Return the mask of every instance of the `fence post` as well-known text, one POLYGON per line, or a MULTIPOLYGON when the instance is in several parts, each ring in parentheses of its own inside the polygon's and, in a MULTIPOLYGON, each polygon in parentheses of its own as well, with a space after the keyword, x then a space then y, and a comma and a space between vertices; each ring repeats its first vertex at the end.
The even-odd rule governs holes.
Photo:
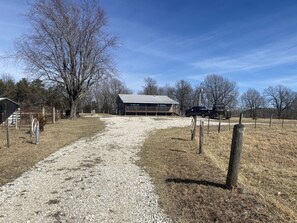
POLYGON ((42 116, 46 117, 45 116, 45 107, 42 107, 42 116))
POLYGON ((33 133, 33 125, 32 127, 33 120, 33 116, 34 115, 30 114, 30 136, 32 139, 33 133))
POLYGON ((197 116, 193 116, 193 120, 192 121, 194 120, 194 125, 192 131, 191 140, 195 140, 196 136, 196 132, 197 120, 197 116))
POLYGON ((219 115, 219 120, 218 133, 222 132, 221 131, 221 115, 219 115))
POLYGON ((210 117, 208 117, 208 133, 207 133, 209 136, 210 124, 210 117))
POLYGON ((255 117, 255 128, 257 128, 257 117, 255 117))
POLYGON ((7 144, 8 149, 10 146, 10 135, 9 122, 7 118, 6 122, 6 126, 7 126, 6 130, 7 144))
POLYGON ((238 176, 238 172, 240 163, 240 157, 243 145, 243 138, 245 126, 241 124, 238 124, 234 126, 233 133, 231 149, 230 155, 229 164, 226 182, 226 187, 230 189, 231 189, 237 185, 238 176))
POLYGON ((273 113, 270 117, 269 127, 273 126, 272 125, 272 121, 273 113))
POLYGON ((55 112, 56 114, 55 109, 55 107, 53 107, 52 110, 52 122, 55 123, 56 122, 55 117, 55 112))
POLYGON ((200 154, 203 153, 203 149, 204 133, 204 121, 200 120, 200 127, 199 142, 199 149, 198 153, 200 154))
POLYGON ((18 114, 16 114, 15 127, 16 131, 18 128, 18 114))
POLYGON ((242 124, 243 114, 241 111, 239 119, 239 124, 242 124))
POLYGON ((17 131, 18 127, 18 117, 20 110, 19 109, 14 113, 16 113, 15 120, 15 128, 17 131))
POLYGON ((36 126, 35 133, 35 138, 36 146, 39 142, 39 123, 38 121, 36 126))
POLYGON ((232 118, 229 118, 229 132, 231 129, 231 120, 230 119, 232 118))

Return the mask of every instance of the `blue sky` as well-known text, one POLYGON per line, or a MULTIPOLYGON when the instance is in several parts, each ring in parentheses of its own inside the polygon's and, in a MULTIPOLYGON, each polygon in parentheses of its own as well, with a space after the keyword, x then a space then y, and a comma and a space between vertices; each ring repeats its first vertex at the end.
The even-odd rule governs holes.
MULTIPOLYGON (((144 78, 149 76, 157 80, 159 85, 169 84, 173 85, 179 80, 183 79, 192 83, 193 87, 200 84, 207 74, 220 74, 237 83, 241 93, 251 87, 261 91, 267 87, 282 84, 297 92, 297 1, 293 0, 274 1, 262 0, 202 0, 101 0, 100 2, 107 14, 109 21, 109 31, 117 35, 119 39, 120 46, 115 52, 115 59, 121 80, 136 93, 142 89, 144 78)), ((25 1, 10 1, 0 0, 0 55, 13 49, 13 41, 28 29, 28 25, 20 15, 25 9, 25 1)), ((13 74, 17 80, 22 76, 22 66, 6 60, 0 62, 0 73, 6 72, 13 74)))

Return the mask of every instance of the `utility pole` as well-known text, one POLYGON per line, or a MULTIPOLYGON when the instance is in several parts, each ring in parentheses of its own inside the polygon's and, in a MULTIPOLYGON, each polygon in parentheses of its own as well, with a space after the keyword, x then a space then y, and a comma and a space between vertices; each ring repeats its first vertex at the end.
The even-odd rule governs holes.
POLYGON ((202 104, 202 98, 203 90, 202 86, 199 90, 199 97, 198 106, 201 106, 202 104))

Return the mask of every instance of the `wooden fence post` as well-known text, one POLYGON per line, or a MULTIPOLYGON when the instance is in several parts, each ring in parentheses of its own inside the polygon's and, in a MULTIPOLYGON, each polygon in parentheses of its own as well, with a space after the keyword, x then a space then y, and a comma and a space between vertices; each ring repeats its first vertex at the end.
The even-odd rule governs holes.
POLYGON ((218 133, 222 132, 221 131, 221 115, 219 115, 219 120, 218 133))
POLYGON ((33 128, 32 124, 33 120, 33 116, 34 115, 30 114, 30 136, 32 139, 33 135, 33 128))
POLYGON ((200 120, 200 127, 199 142, 199 148, 198 152, 199 154, 203 153, 203 149, 204 133, 204 121, 200 120))
POLYGON ((55 123, 56 122, 55 117, 56 113, 55 115, 56 111, 55 113, 55 107, 53 107, 52 110, 52 123, 55 123))
POLYGON ((208 133, 207 133, 209 136, 210 124, 210 117, 208 117, 208 133))
POLYGON ((7 116, 7 104, 5 101, 4 113, 6 118, 7 118, 5 122, 6 124, 6 131, 7 145, 8 149, 10 146, 10 139, 9 124, 9 120, 7 116))
POLYGON ((273 115, 271 115, 270 118, 269 127, 273 126, 272 125, 272 119, 273 115))
POLYGON ((255 117, 255 128, 257 128, 257 117, 255 117))
POLYGON ((241 111, 239 119, 239 124, 242 124, 243 114, 241 111))
POLYGON ((8 149, 10 146, 10 135, 9 122, 7 118, 6 123, 6 128, 7 126, 6 130, 7 144, 8 149))
POLYGON ((15 120, 15 128, 17 131, 18 127, 18 116, 20 112, 20 109, 19 109, 14 113, 16 113, 15 120))
POLYGON ((16 114, 15 127, 16 131, 18 128, 18 114, 16 114))
POLYGON ((42 107, 42 116, 46 117, 45 116, 45 107, 42 107))
POLYGON ((197 120, 197 116, 193 116, 193 120, 191 121, 195 123, 192 125, 194 125, 192 130, 191 139, 192 141, 195 140, 196 136, 196 132, 197 120))
POLYGON ((243 138, 245 126, 241 124, 238 124, 234 126, 233 133, 231 149, 230 155, 229 164, 226 182, 226 187, 230 189, 231 189, 237 185, 238 176, 238 172, 240 163, 240 157, 243 145, 243 138))

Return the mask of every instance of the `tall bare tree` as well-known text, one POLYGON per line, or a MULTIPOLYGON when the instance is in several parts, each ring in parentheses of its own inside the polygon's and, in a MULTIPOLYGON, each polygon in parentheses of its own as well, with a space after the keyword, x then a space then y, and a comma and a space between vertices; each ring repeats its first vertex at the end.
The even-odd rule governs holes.
POLYGON ((159 93, 159 95, 165 95, 172 99, 175 99, 175 91, 176 91, 175 87, 173 87, 169 85, 165 85, 164 87, 159 87, 158 91, 159 93))
POLYGON ((107 22, 105 13, 96 0, 85 1, 63 0, 37 0, 32 5, 26 16, 31 23, 32 27, 32 31, 21 38, 16 44, 18 54, 27 64, 28 71, 42 79, 49 81, 57 85, 62 85, 66 93, 71 111, 71 118, 75 117, 78 103, 80 99, 88 89, 91 86, 104 76, 109 75, 113 73, 113 66, 111 54, 111 49, 116 45, 116 38, 107 33, 105 29, 107 22))
POLYGON ((292 102, 291 109, 295 112, 293 113, 297 114, 297 95, 296 93, 292 102))
POLYGON ((92 88, 93 95, 96 101, 96 103, 98 107, 99 112, 110 113, 116 113, 116 101, 119 93, 120 94, 131 94, 132 92, 131 90, 126 87, 125 83, 115 78, 107 78, 95 84, 92 88))
POLYGON ((261 94, 260 92, 253 88, 251 88, 249 89, 241 95, 241 98, 244 108, 249 109, 251 118, 252 117, 257 117, 257 111, 261 106, 264 107, 264 99, 261 94))
POLYGON ((177 82, 176 85, 175 97, 179 103, 180 109, 180 111, 184 112, 187 108, 191 107, 192 103, 192 98, 193 90, 190 83, 184 80, 181 80, 177 82))
POLYGON ((296 96, 296 92, 295 94, 291 89, 286 87, 282 85, 278 85, 274 87, 271 86, 265 89, 263 95, 266 96, 266 97, 268 101, 277 111, 278 118, 281 118, 282 114, 284 110, 289 109, 296 96))
POLYGON ((231 107, 231 108, 236 106, 237 100, 238 95, 239 95, 237 87, 235 82, 232 82, 220 75, 212 74, 213 75, 209 75, 204 79, 203 86, 204 90, 206 93, 207 100, 208 102, 208 106, 210 106, 213 104, 222 104, 231 107))
POLYGON ((145 81, 145 85, 143 87, 143 91, 139 93, 146 95, 158 95, 159 93, 159 88, 156 80, 150 77, 146 77, 144 81, 145 81))

